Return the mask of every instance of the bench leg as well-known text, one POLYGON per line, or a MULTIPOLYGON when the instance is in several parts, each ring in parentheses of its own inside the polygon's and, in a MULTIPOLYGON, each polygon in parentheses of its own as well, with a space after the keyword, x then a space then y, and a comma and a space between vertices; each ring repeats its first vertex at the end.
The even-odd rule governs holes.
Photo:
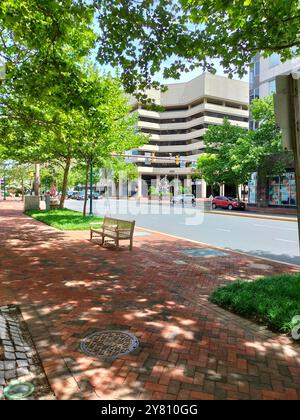
POLYGON ((130 246, 129 247, 130 251, 132 251, 133 245, 133 238, 131 238, 130 241, 130 246))
POLYGON ((104 244, 104 241, 105 237, 103 233, 102 235, 101 246, 105 245, 104 244))
POLYGON ((90 242, 92 240, 93 236, 93 232, 94 231, 90 230, 90 242))

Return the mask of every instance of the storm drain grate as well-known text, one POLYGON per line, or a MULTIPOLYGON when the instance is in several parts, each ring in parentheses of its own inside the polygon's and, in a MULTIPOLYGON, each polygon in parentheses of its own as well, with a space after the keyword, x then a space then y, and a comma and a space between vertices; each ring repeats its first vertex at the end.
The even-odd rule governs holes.
POLYGON ((89 356, 101 358, 110 358, 114 359, 121 356, 125 355, 135 350, 139 346, 139 342, 137 337, 130 333, 121 331, 114 330, 110 331, 104 331, 96 332, 92 334, 87 336, 82 340, 80 345, 81 351, 89 356))

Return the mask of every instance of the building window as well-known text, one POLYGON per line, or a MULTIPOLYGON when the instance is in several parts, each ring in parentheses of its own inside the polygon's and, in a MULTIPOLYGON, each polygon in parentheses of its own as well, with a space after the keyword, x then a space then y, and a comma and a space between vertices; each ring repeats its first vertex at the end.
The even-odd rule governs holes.
POLYGON ((275 53, 273 53, 269 58, 269 68, 271 68, 280 64, 281 63, 279 54, 275 53))
POLYGON ((271 94, 276 93, 276 83, 274 78, 273 80, 269 81, 268 86, 269 95, 273 95, 271 94))
POLYGON ((270 177, 269 182, 269 205, 288 206, 296 206, 296 195, 295 172, 287 172, 280 176, 276 176, 270 177))
POLYGON ((250 101, 252 101, 254 99, 259 98, 259 88, 255 88, 257 89, 251 89, 250 92, 250 101))
POLYGON ((258 76, 260 72, 260 62, 258 61, 256 61, 254 65, 254 76, 258 76))
POLYGON ((251 69, 250 72, 250 84, 253 84, 254 82, 254 69, 251 69))

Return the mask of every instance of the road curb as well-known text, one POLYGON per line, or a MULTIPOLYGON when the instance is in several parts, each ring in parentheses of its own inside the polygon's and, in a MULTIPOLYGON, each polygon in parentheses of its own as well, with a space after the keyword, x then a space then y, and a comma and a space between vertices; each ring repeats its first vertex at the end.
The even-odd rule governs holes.
POLYGON ((233 216, 238 217, 236 216, 247 218, 245 217, 252 218, 270 220, 280 221, 297 222, 297 218, 296 217, 292 218, 281 216, 273 216, 257 214, 244 214, 231 212, 231 213, 223 211, 208 211, 210 212, 206 212, 206 214, 211 214, 224 215, 233 216))
POLYGON ((260 259, 271 262, 275 262, 274 263, 287 265, 296 268, 294 269, 299 269, 300 265, 298 265, 294 263, 290 263, 265 257, 254 255, 250 253, 232 249, 230 248, 226 248, 200 241, 198 241, 170 234, 146 228, 140 226, 136 226, 136 228, 156 234, 158 234, 168 236, 176 239, 193 243, 203 245, 220 250, 239 254, 243 255, 247 255, 250 257, 260 259))

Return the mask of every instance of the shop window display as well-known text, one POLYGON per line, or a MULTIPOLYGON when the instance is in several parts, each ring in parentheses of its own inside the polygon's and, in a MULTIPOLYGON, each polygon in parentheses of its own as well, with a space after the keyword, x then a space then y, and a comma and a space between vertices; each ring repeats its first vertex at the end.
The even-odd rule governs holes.
POLYGON ((296 206, 296 195, 295 172, 287 172, 282 175, 270 177, 269 182, 269 205, 280 206, 296 206))

